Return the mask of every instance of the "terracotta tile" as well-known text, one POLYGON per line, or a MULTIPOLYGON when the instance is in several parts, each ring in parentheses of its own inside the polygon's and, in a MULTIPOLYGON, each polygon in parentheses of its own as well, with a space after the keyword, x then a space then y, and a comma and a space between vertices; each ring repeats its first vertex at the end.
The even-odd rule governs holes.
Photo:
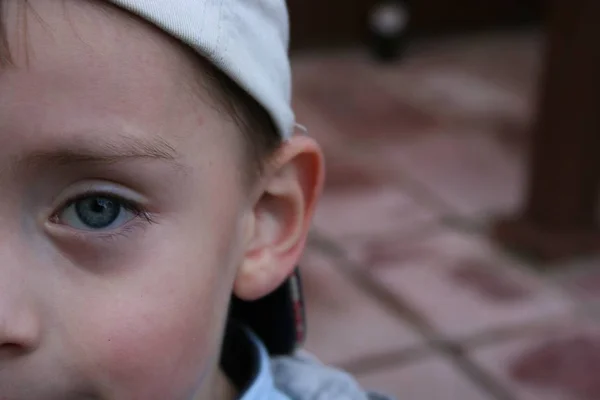
POLYGON ((346 190, 336 190, 326 191, 317 210, 315 221, 316 228, 323 234, 337 240, 341 244, 345 244, 347 239, 356 236, 360 237, 390 233, 408 232, 413 229, 432 222, 436 219, 436 212, 415 200, 404 191, 392 186, 374 186, 360 185, 361 175, 357 173, 353 177, 349 177, 356 187, 346 190))
POLYGON ((484 34, 449 40, 425 40, 415 44, 403 62, 392 68, 380 68, 373 72, 374 79, 404 101, 432 116, 438 121, 439 130, 450 130, 462 132, 475 132, 480 135, 492 136, 498 139, 500 145, 509 151, 521 155, 526 154, 536 97, 542 46, 540 35, 535 32, 519 32, 488 35, 484 34))
POLYGON ((313 110, 301 100, 295 99, 293 106, 297 122, 307 128, 309 136, 310 136, 317 140, 319 143, 326 151, 330 149, 338 149, 344 146, 346 141, 343 135, 339 132, 330 124, 328 122, 323 114, 313 110))
MULTIPOLYGON (((396 231, 367 235, 356 235, 341 241, 343 247, 346 251, 346 255, 349 260, 363 268, 374 270, 380 268, 401 268, 406 263, 414 262, 422 257, 424 249, 415 243, 415 237, 420 236, 415 232, 414 236, 410 232, 396 231)), ((423 234, 428 235, 427 230, 423 234)), ((439 228, 434 226, 433 229, 439 228)))
POLYGON ((308 326, 308 333, 306 348, 327 363, 338 364, 366 356, 379 354, 419 344, 421 340, 408 326, 391 314, 359 289, 336 269, 333 260, 309 250, 301 263, 306 299, 308 326))
POLYGON ((394 177, 383 166, 376 162, 376 156, 373 152, 378 149, 365 145, 359 145, 353 141, 349 141, 347 135, 337 130, 326 120, 325 115, 312 109, 303 102, 298 100, 295 106, 295 110, 298 122, 304 125, 309 131, 309 135, 317 140, 324 153, 326 165, 326 188, 328 192, 334 190, 361 187, 369 188, 375 185, 380 185, 394 177))
POLYGON ((500 144, 521 154, 526 150, 537 89, 543 41, 539 31, 506 32, 463 37, 449 40, 421 40, 413 44, 410 51, 401 62, 393 65, 383 65, 371 61, 366 52, 354 51, 320 53, 294 58, 295 85, 298 97, 303 98, 320 113, 330 119, 338 129, 354 139, 383 139, 389 143, 421 137, 436 129, 459 129, 497 137, 500 144))
POLYGON ((375 167, 378 175, 399 175, 398 170, 415 178, 459 213, 470 216, 493 213, 510 213, 520 205, 524 178, 523 169, 528 141, 541 41, 537 32, 526 32, 467 37, 455 40, 418 43, 403 62, 392 66, 384 66, 370 62, 363 52, 345 52, 301 57, 294 60, 296 99, 328 126, 324 131, 336 133, 336 141, 325 140, 326 154, 330 162, 332 181, 355 181, 361 183, 372 178, 369 171, 375 167), (366 162, 356 165, 338 156, 349 149, 370 157, 366 162))
MULTIPOLYGON (((394 242, 390 236, 383 238, 381 244, 383 256, 379 256, 371 250, 371 262, 365 266, 382 284, 398 294, 423 314, 428 321, 444 336, 456 339, 483 334, 499 328, 516 326, 559 314, 572 306, 562 293, 547 285, 537 277, 528 273, 495 249, 483 238, 441 230, 427 238, 409 240, 405 237, 394 242)), ((374 246, 374 238, 369 238, 370 246, 374 246)), ((356 255, 364 257, 368 252, 356 255)))
POLYGON ((517 33, 483 34, 447 40, 424 40, 414 45, 411 52, 397 68, 379 71, 376 79, 401 96, 408 96, 426 101, 420 102, 424 107, 436 105, 435 112, 456 114, 483 115, 489 111, 509 116, 516 116, 529 111, 529 105, 535 94, 541 61, 542 39, 538 32, 515 32, 517 33))
POLYGON ((587 301, 600 301, 600 271, 588 271, 590 272, 575 277, 568 282, 565 282, 564 285, 570 293, 574 295, 576 299, 587 301))
POLYGON ((597 374, 600 369, 600 332, 597 326, 592 326, 573 320, 564 320, 541 330, 510 342, 478 350, 473 353, 473 359, 519 396, 519 400, 596 400, 600 398, 600 381, 597 374))
POLYGON ((552 265, 551 267, 553 281, 560 286, 577 301, 586 302, 596 302, 600 301, 600 271, 597 269, 600 264, 600 257, 596 256, 592 256, 584 259, 567 261, 552 265))
MULTIPOLYGON (((429 70, 413 71, 406 73, 406 77, 400 77, 401 80, 410 80, 400 90, 400 97, 414 106, 435 116, 438 121, 451 122, 487 121, 508 120, 523 120, 531 114, 531 99, 520 91, 505 87, 492 80, 480 77, 463 69, 456 69, 442 65, 435 70, 429 70)), ((387 86, 393 87, 395 85, 391 84, 387 86)))
POLYGON ((496 123, 495 134, 499 144, 505 148, 508 152, 516 155, 521 158, 530 156, 532 133, 534 129, 534 121, 530 120, 521 121, 509 120, 501 120, 496 123))
POLYGON ((313 82, 316 80, 326 80, 329 76, 342 75, 357 74, 361 75, 369 72, 370 59, 367 53, 363 50, 343 49, 336 51, 330 49, 325 52, 313 51, 294 54, 291 59, 292 63, 293 79, 294 88, 299 88, 303 86, 308 82, 313 82))
POLYGON ((493 400, 488 396, 450 364, 442 358, 430 358, 399 368, 392 368, 384 371, 358 377, 359 382, 365 387, 383 393, 392 395, 400 399, 429 400, 493 400))
POLYGON ((391 163, 395 168, 399 168, 425 186, 458 213, 467 216, 475 216, 491 213, 505 213, 514 211, 520 205, 524 175, 523 162, 502 149, 494 138, 486 135, 462 134, 455 132, 448 132, 435 135, 429 135, 408 145, 398 146, 391 146, 381 151, 388 154, 380 156, 391 163))
POLYGON ((326 167, 325 195, 344 193, 351 196, 357 192, 369 191, 383 184, 386 178, 361 160, 357 158, 352 158, 349 153, 342 154, 334 149, 325 149, 326 167))
POLYGON ((327 143, 323 146, 326 160, 326 180, 324 193, 319 203, 315 219, 315 225, 320 232, 334 239, 341 239, 358 234, 375 234, 390 231, 404 231, 416 225, 429 222, 438 215, 434 210, 413 198, 409 193, 408 186, 402 182, 396 171, 392 171, 384 165, 376 154, 368 154, 369 147, 365 146, 362 152, 342 144, 327 143))
POLYGON ((449 70, 463 71, 484 80, 497 83, 498 86, 524 93, 535 89, 536 77, 539 75, 543 48, 543 37, 539 31, 514 31, 510 32, 485 33, 446 40, 433 40, 423 44, 421 51, 415 57, 412 67, 421 70, 434 69, 440 65, 449 70))
POLYGON ((369 141, 392 138, 396 140, 412 137, 417 133, 436 125, 436 120, 430 115, 409 102, 402 100, 388 92, 385 87, 377 84, 374 80, 374 75, 354 60, 339 60, 335 62, 325 59, 313 61, 312 66, 304 64, 296 67, 295 91, 297 98, 325 116, 335 128, 353 140, 369 141))

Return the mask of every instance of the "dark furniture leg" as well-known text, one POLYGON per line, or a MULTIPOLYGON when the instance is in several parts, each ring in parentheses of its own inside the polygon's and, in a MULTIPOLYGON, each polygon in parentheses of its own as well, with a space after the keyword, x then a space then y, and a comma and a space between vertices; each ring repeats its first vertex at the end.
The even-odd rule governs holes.
POLYGON ((554 0, 550 6, 547 30, 547 49, 536 126, 534 127, 527 196, 523 213, 515 218, 498 222, 494 230, 494 236, 507 246, 546 260, 562 259, 600 250, 600 235, 597 224, 598 188, 600 181, 600 40, 600 0, 554 0))

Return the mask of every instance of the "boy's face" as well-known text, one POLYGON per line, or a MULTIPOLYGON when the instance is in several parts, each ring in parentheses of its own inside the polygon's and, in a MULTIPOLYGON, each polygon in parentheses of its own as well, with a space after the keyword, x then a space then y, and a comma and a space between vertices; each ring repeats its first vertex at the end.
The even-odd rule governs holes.
MULTIPOLYGON (((189 77, 197 73, 187 56, 164 35, 123 13, 91 2, 34 0, 29 11, 10 1, 6 10, 8 41, 16 64, 0 71, 0 398, 4 400, 136 399, 143 400, 189 399, 195 396, 211 398, 223 327, 232 286, 257 296, 262 291, 240 282, 239 266, 248 264, 249 243, 256 240, 256 205, 242 183, 243 147, 238 128, 209 102, 199 101, 189 77)), ((245 276, 251 280, 254 263, 250 263, 245 276)))

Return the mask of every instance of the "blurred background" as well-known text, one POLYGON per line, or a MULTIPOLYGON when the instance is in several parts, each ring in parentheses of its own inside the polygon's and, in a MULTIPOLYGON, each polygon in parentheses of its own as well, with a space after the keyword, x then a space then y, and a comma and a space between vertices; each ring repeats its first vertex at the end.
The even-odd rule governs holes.
POLYGON ((323 146, 328 162, 327 184, 302 266, 307 297, 309 333, 306 347, 328 363, 347 369, 364 385, 410 400, 600 400, 600 267, 597 207, 600 175, 600 34, 600 3, 596 0, 414 0, 410 1, 344 0, 288 0, 291 14, 295 104, 298 119, 323 146))

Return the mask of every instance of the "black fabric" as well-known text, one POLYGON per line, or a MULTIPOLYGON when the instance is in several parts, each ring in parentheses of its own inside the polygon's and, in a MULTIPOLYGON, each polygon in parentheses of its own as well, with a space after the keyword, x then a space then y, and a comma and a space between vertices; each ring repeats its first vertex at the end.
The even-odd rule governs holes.
POLYGON ((226 376, 228 377, 242 397, 250 387, 256 379, 260 371, 260 355, 259 350, 253 342, 246 331, 242 328, 240 324, 231 320, 226 329, 221 356, 221 367, 226 376))
POLYGON ((291 291, 290 282, 286 281, 284 284, 272 293, 256 301, 250 302, 242 301, 236 298, 232 300, 230 315, 233 320, 239 321, 250 328, 261 339, 271 356, 288 355, 294 351, 298 344, 297 340, 295 306, 291 291))

